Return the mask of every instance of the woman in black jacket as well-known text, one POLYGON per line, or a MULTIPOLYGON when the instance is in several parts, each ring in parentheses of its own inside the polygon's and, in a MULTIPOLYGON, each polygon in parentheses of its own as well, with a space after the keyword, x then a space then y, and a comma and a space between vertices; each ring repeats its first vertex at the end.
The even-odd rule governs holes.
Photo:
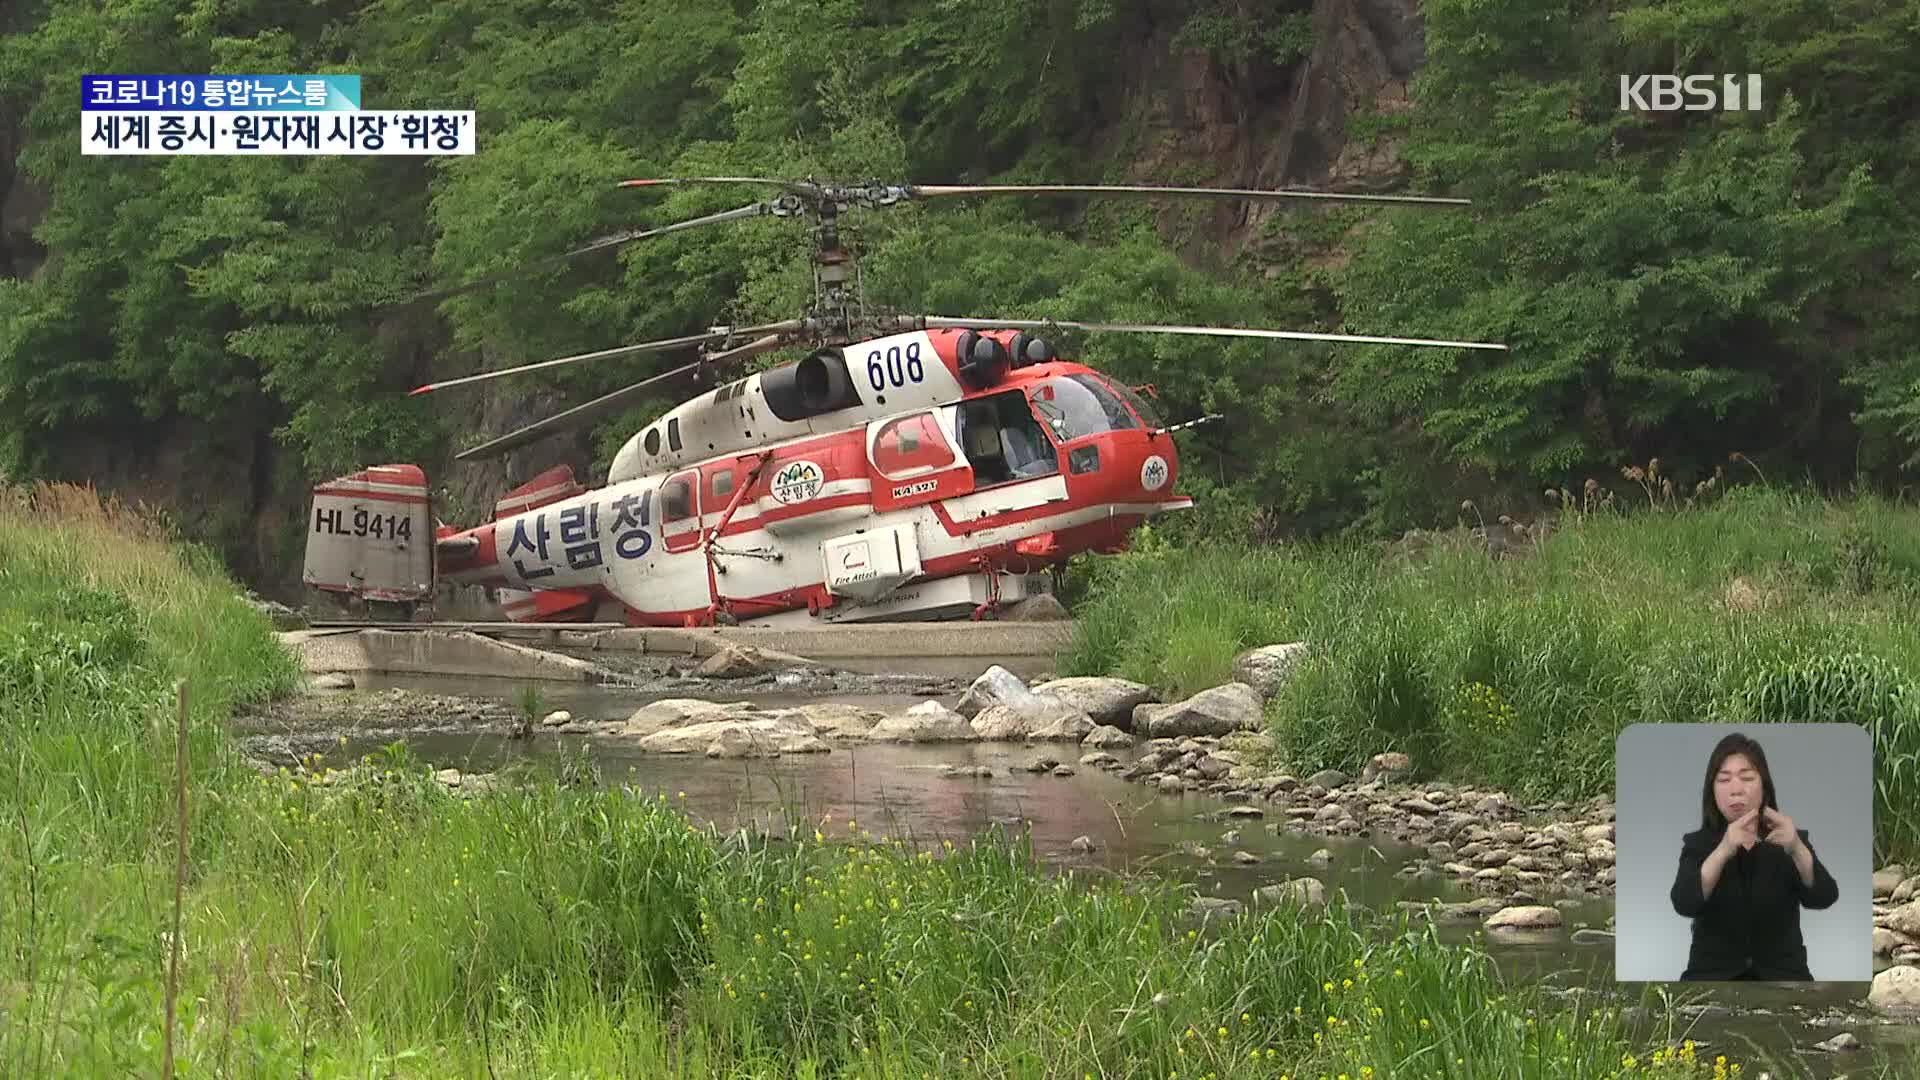
POLYGON ((1807 833, 1780 811, 1774 783, 1762 749, 1754 740, 1735 732, 1720 740, 1709 759, 1702 795, 1702 828, 1683 837, 1678 872, 1670 894, 1675 912, 1692 920, 1690 960, 1681 980, 1811 981, 1800 925, 1799 908, 1825 909, 1837 902, 1837 884, 1810 846, 1807 833))

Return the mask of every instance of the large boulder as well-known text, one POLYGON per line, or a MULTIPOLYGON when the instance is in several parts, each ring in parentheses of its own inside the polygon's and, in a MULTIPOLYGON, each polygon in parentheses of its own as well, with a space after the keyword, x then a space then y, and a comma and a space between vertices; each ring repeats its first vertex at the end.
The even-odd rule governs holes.
POLYGON ((674 698, 655 701, 637 709, 615 733, 627 736, 644 737, 668 730, 726 719, 744 720, 763 717, 768 715, 750 703, 717 703, 698 699, 674 698))
POLYGON ((1142 704, 1134 707, 1133 730, 1153 738, 1191 736, 1223 736, 1236 731, 1260 730, 1263 726, 1263 703, 1257 692, 1246 683, 1231 683, 1202 691, 1183 701, 1170 704, 1142 704))
POLYGON ((987 708, 996 705, 1018 705, 1030 702, 1033 692, 1024 681, 1003 666, 993 665, 974 681, 962 697, 955 710, 964 718, 971 719, 987 708))
POLYGON ((1893 864, 1876 871, 1872 874, 1872 897, 1877 898, 1886 898, 1891 896, 1905 878, 1907 871, 1903 865, 1893 864))
POLYGON ((1914 900, 1893 909, 1886 914, 1883 919, 1877 920, 1881 925, 1911 937, 1920 938, 1920 900, 1914 900))
POLYGON ((989 705, 971 719, 972 729, 979 738, 987 740, 1062 739, 1080 739, 1096 726, 1085 712, 1051 695, 1030 692, 1011 703, 989 705))
POLYGON ((1303 641, 1294 643, 1267 645, 1245 651, 1235 657, 1232 667, 1233 678, 1254 688, 1263 701, 1272 698, 1282 686, 1305 655, 1308 647, 1303 641))
POLYGON ((867 733, 867 740, 874 741, 908 742, 973 741, 978 737, 967 719, 937 701, 925 701, 899 715, 887 717, 874 725, 867 733))
POLYGON ((1559 908, 1542 905, 1521 905, 1506 907, 1496 912, 1486 920, 1485 925, 1488 930, 1540 930, 1556 928, 1563 925, 1563 917, 1559 908))
POLYGON ((1156 701, 1152 687, 1133 681, 1112 677, 1069 677, 1052 680, 1032 687, 1033 693, 1055 698, 1088 714, 1096 724, 1125 728, 1130 724, 1134 708, 1138 705, 1156 701))
POLYGON ((719 719, 661 730, 641 738, 639 746, 643 751, 672 754, 702 754, 721 757, 772 756, 779 754, 824 752, 830 749, 805 722, 796 718, 762 716, 751 718, 719 719))
POLYGON ((1257 900, 1267 903, 1277 904, 1290 900, 1298 906, 1316 906, 1325 904, 1325 886, 1318 878, 1304 877, 1291 879, 1280 883, 1259 888, 1255 894, 1257 900))
POLYGON ((1412 769, 1410 758, 1407 754, 1400 752, 1384 752, 1373 756, 1363 771, 1361 778, 1362 784, 1377 780, 1391 782, 1408 778, 1412 769))
POLYGON ((886 717, 886 712, 846 703, 810 703, 776 711, 773 715, 792 716, 808 723, 817 734, 825 737, 862 738, 878 723, 886 717))
POLYGON ((1920 1012, 1920 967, 1909 965, 1898 965, 1882 971, 1874 977, 1868 997, 1869 1005, 1890 1012, 1910 1013, 1920 1012))
POLYGON ((700 677, 726 679, 747 678, 779 670, 781 665, 754 647, 731 643, 727 643, 698 666, 697 673, 700 677))

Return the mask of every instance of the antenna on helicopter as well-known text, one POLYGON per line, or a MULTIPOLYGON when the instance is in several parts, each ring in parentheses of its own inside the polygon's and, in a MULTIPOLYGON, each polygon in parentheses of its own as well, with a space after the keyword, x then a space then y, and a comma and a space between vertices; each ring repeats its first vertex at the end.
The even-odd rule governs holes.
POLYGON ((796 343, 843 344, 867 335, 932 328, 1045 330, 1067 328, 1091 331, 1256 338, 1506 351, 1504 343, 1227 327, 873 314, 866 304, 856 248, 843 245, 841 214, 852 209, 880 209, 912 201, 994 195, 1226 199, 1439 207, 1470 207, 1470 200, 1446 197, 1258 189, 1129 185, 930 185, 867 183, 851 185, 754 177, 711 176, 633 179, 618 182, 624 188, 706 185, 760 186, 776 189, 774 197, 741 207, 652 228, 628 231, 456 286, 419 294, 403 302, 408 304, 469 293, 540 267, 559 264, 585 254, 694 228, 764 216, 815 216, 813 259, 815 294, 811 308, 798 318, 755 326, 716 326, 706 332, 618 347, 426 384, 410 392, 415 395, 561 365, 687 348, 699 350, 697 359, 456 454, 458 461, 501 453, 606 414, 655 383, 796 343))

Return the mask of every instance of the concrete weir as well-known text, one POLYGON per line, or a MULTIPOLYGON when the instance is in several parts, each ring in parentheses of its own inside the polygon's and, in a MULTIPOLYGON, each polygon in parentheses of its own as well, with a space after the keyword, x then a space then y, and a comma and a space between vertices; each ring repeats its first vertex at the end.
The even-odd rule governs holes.
POLYGON ((279 638, 300 657, 304 669, 308 674, 347 673, 383 673, 504 677, 524 680, 591 681, 609 674, 596 665, 564 655, 497 640, 473 632, 430 629, 402 630, 368 629, 321 629, 283 632, 279 638))
POLYGON ((972 676, 997 663, 1026 678, 1054 669, 1059 653, 1071 642, 1072 622, 959 622, 955 621, 784 628, 723 626, 706 628, 621 627, 598 624, 463 623, 324 627, 281 634, 282 641, 299 653, 309 674, 362 672, 500 676, 525 679, 591 680, 604 673, 596 665, 546 650, 558 648, 574 653, 619 652, 706 658, 731 645, 750 647, 769 660, 790 665, 821 665, 865 674, 912 673, 972 676))
POLYGON ((637 628, 591 631, 558 631, 554 643, 573 649, 635 651, 707 658, 727 645, 748 646, 770 657, 809 661, 860 673, 965 673, 970 677, 996 662, 1025 677, 1054 668, 1057 656, 1072 640, 1071 622, 948 622, 867 624, 812 628, 749 627, 673 628, 637 628), (941 667, 954 667, 953 672, 932 670, 941 667))

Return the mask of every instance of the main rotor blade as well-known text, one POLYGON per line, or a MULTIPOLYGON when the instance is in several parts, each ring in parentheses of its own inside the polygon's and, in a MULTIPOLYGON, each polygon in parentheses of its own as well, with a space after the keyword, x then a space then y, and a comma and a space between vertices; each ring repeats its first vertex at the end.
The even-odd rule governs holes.
POLYGON ((537 370, 586 361, 694 346, 743 334, 757 334, 798 331, 805 325, 804 320, 788 320, 783 322, 753 327, 739 328, 719 327, 703 333, 658 340, 575 355, 427 384, 411 390, 408 396, 415 396, 446 388, 537 370))
POLYGON ((466 460, 503 453, 589 421, 616 410, 648 387, 706 365, 715 365, 770 350, 788 342, 792 336, 791 332, 769 334, 745 345, 706 356, 698 360, 658 374, 513 431, 455 455, 455 460, 466 460))
POLYGON ((541 267, 561 264, 579 256, 637 241, 701 226, 766 215, 773 212, 772 202, 763 202, 659 227, 618 233, 571 250, 525 263, 454 287, 418 294, 402 302, 406 304, 443 299, 471 292, 541 267))
POLYGON ((913 197, 930 197, 1011 194, 1033 195, 1056 194, 1171 196, 1247 199, 1296 199, 1335 202, 1468 206, 1472 203, 1468 199, 1425 196, 1353 194, 1315 191, 1118 185, 908 185, 906 189, 913 197))
POLYGON ((1355 343, 1407 345, 1509 351, 1506 344, 1427 339, 1220 327, 1080 322, 1059 320, 1004 320, 926 316, 917 321, 928 328, 1044 330, 1052 328, 1073 328, 1097 331, 1328 341, 1355 343))
POLYGON ((768 178, 746 177, 682 177, 678 178, 660 178, 632 179, 619 182, 618 187, 645 187, 702 184, 726 184, 768 186, 799 194, 814 194, 819 192, 819 185, 803 182, 768 178))
POLYGON ((613 411, 625 402, 639 396, 639 392, 657 383, 691 371, 703 364, 704 360, 682 365, 528 425, 484 443, 455 454, 455 460, 467 460, 504 453, 613 411))

